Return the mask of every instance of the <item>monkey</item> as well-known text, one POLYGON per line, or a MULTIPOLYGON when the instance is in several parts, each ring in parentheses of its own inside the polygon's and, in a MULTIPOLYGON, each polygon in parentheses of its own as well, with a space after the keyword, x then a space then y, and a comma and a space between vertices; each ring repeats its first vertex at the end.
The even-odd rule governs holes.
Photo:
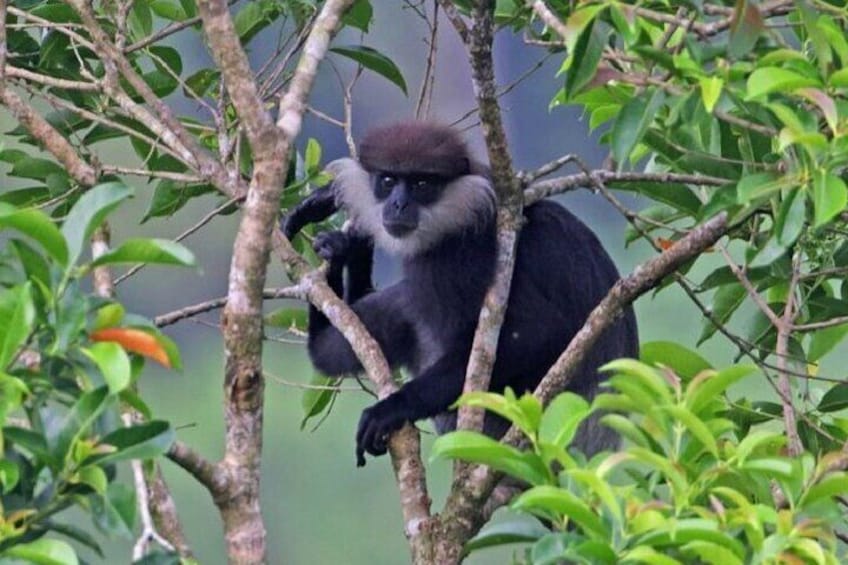
MULTIPOLYGON (((413 377, 396 392, 363 410, 356 433, 356 466, 365 465, 365 455, 385 455, 389 435, 407 423, 431 417, 439 434, 456 428, 456 411, 449 409, 462 393, 473 338, 485 295, 494 279, 498 254, 496 232, 497 198, 486 166, 474 160, 461 136, 452 128, 431 122, 405 121, 370 129, 361 140, 358 159, 342 158, 327 165, 334 180, 311 194, 283 220, 283 231, 290 239, 307 224, 321 221, 341 208, 348 214, 350 230, 318 233, 312 247, 327 264, 327 284, 350 305, 379 345, 391 368, 404 367, 413 377), (371 274, 374 244, 401 259, 404 273, 400 281, 376 291, 371 274)), ((620 275, 595 234, 579 219, 553 200, 545 199, 525 207, 516 249, 514 273, 489 388, 496 393, 510 387, 516 394, 532 391, 620 275)), ((638 356, 638 332, 634 313, 629 307, 591 349, 567 389, 591 401, 604 379, 598 368, 612 359, 638 356)), ((343 376, 363 371, 348 342, 316 307, 309 305, 308 353, 315 368, 328 376, 343 376)), ((572 445, 589 455, 618 446, 619 437, 594 415, 583 423, 572 445)), ((498 415, 486 413, 483 432, 497 438, 505 433, 510 424, 498 415)))

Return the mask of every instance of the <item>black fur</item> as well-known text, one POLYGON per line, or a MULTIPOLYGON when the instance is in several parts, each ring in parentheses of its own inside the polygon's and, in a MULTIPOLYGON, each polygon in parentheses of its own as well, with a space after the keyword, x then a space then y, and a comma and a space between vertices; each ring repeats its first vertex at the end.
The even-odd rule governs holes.
MULTIPOLYGON (((404 255, 403 279, 384 290, 372 292, 370 279, 371 253, 369 234, 336 232, 324 233, 316 239, 316 251, 329 262, 328 282, 339 295, 345 297, 379 344, 392 368, 406 366, 414 377, 397 392, 363 411, 356 437, 358 466, 365 465, 364 454, 379 455, 386 452, 388 435, 407 423, 434 416, 440 433, 455 427, 455 416, 447 410, 462 392, 466 366, 483 298, 494 277, 497 251, 494 210, 487 210, 483 216, 417 252, 404 255), (344 285, 341 278, 345 269, 356 274, 344 285)), ((617 271, 595 235, 583 223, 557 203, 543 201, 525 208, 526 222, 519 237, 513 280, 490 389, 498 392, 509 386, 519 394, 532 391, 618 277, 617 271)), ((596 344, 568 388, 591 400, 602 378, 596 368, 615 358, 638 356, 637 328, 633 312, 629 309, 596 344)), ((353 374, 362 370, 348 343, 317 309, 310 307, 309 353, 316 368, 328 375, 353 374)), ((598 424, 596 416, 584 424, 574 444, 588 454, 618 445, 614 432, 598 424)), ((488 414, 483 431, 497 438, 506 431, 506 421, 488 414)), ((303 216, 319 216, 327 210, 313 204, 313 209, 296 209, 288 221, 305 224, 303 216)))

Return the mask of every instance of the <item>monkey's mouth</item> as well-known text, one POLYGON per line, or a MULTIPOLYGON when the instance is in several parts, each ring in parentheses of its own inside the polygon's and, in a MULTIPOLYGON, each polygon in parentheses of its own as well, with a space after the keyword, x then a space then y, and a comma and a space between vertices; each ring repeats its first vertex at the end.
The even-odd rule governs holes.
POLYGON ((390 235, 397 238, 401 238, 406 236, 416 229, 417 223, 401 221, 384 221, 383 226, 390 235))

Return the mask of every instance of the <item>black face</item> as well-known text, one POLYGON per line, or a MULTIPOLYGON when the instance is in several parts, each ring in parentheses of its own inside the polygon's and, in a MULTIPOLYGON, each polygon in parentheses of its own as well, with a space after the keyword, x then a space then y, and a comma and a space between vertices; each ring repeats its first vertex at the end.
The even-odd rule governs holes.
POLYGON ((440 197, 447 180, 436 175, 420 174, 398 174, 386 172, 379 172, 374 177, 374 193, 378 201, 384 203, 383 212, 383 225, 389 234, 395 237, 402 237, 414 231, 418 226, 421 208, 434 204, 440 197))

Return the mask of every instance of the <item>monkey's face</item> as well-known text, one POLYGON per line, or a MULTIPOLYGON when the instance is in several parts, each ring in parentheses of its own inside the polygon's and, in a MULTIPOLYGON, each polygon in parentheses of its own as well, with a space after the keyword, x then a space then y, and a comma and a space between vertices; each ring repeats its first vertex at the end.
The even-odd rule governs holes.
POLYGON ((410 257, 426 251, 446 237, 454 233, 493 221, 496 209, 496 198, 488 178, 477 175, 467 175, 451 178, 425 172, 411 171, 365 170, 356 160, 344 158, 328 163, 327 170, 335 177, 334 187, 337 204, 347 212, 359 231, 372 236, 377 244, 390 253, 404 257, 410 257))
POLYGON ((423 211, 438 201, 446 183, 445 179, 435 175, 421 174, 398 174, 387 172, 383 172, 374 175, 374 196, 382 205, 382 223, 385 230, 392 236, 398 238, 403 238, 413 233, 419 226, 423 211))

